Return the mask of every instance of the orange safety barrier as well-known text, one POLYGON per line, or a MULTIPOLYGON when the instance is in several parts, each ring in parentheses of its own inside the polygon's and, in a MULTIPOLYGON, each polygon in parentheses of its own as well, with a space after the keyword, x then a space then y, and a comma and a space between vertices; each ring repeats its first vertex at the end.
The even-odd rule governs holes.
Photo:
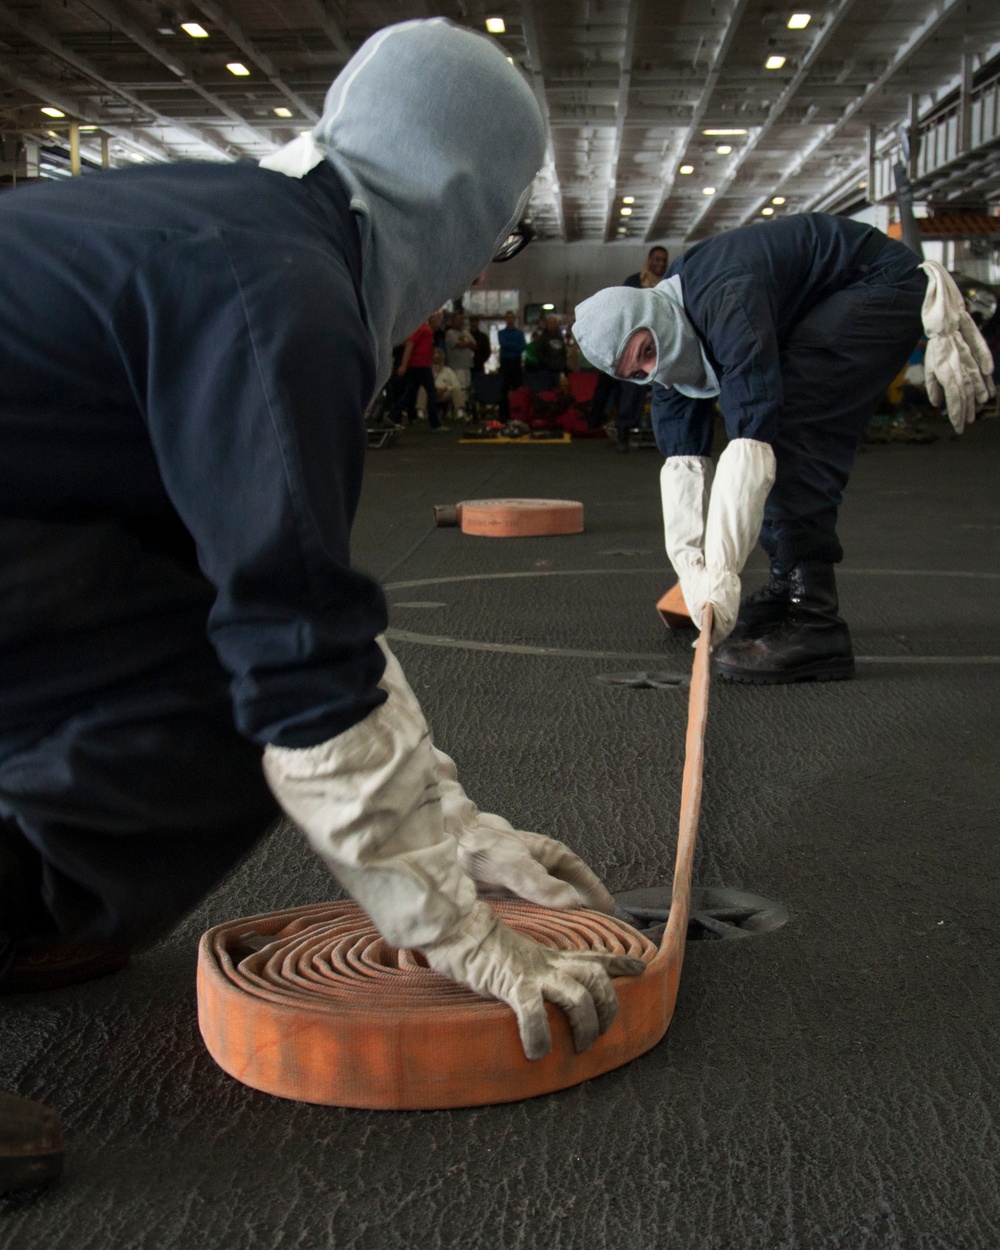
POLYGON ((515 499, 471 500, 452 505, 439 505, 434 508, 435 523, 439 526, 460 525, 463 533, 491 537, 522 537, 563 535, 581 533, 584 529, 584 515, 583 504, 577 501, 542 499, 515 499))
POLYGON ((656 606, 657 610, 665 624, 672 629, 695 628, 678 582, 660 598, 656 606))
POLYGON ((479 996, 425 967, 419 956, 389 946, 354 902, 326 903, 222 923, 202 935, 198 963, 199 1026, 210 1054, 226 1072, 248 1085, 279 1096, 314 1103, 377 1109, 437 1109, 514 1101, 566 1088, 627 1063, 660 1042, 673 1014, 683 960, 690 904, 692 866, 700 807, 709 681, 709 618, 697 645, 691 684, 678 844, 668 923, 659 949, 628 925, 595 911, 557 911, 518 901, 496 900, 493 905, 503 921, 549 946, 628 953, 644 959, 648 967, 641 977, 615 979, 620 1011, 613 1025, 586 1053, 576 1054, 566 1019, 556 1006, 546 1005, 554 1045, 548 1057, 530 1062, 524 1056, 513 1011, 501 1002, 479 996))

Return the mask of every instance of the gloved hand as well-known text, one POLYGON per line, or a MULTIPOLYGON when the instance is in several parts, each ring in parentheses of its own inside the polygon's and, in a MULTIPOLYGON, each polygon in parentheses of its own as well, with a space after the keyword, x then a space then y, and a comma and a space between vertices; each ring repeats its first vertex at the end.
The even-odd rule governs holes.
POLYGON ((646 967, 642 959, 595 952, 559 951, 544 946, 501 924, 487 903, 479 901, 451 933, 437 943, 420 948, 430 967, 482 994, 491 995, 507 1003, 516 1013, 523 1048, 528 1059, 542 1058, 551 1049, 551 1038, 544 1001, 556 1002, 567 1014, 577 1053, 585 1051, 611 1025, 617 1012, 617 1000, 610 977, 640 975, 646 967))
POLYGON ((501 816, 479 811, 458 782, 456 765, 448 755, 434 748, 445 829, 457 839, 459 864, 476 883, 480 893, 509 893, 534 903, 553 908, 590 908, 612 915, 615 907, 614 899, 589 867, 564 844, 540 834, 516 829, 501 816))
POLYGON ((438 764, 424 717, 395 657, 380 637, 387 664, 381 684, 389 699, 350 730, 312 748, 296 749, 268 746, 264 754, 264 776, 282 807, 300 827, 333 874, 366 911, 385 938, 395 947, 423 949, 432 967, 482 993, 495 994, 514 1007, 531 1056, 546 1052, 548 1031, 542 1003, 545 996, 567 1009, 579 1049, 584 1049, 613 1018, 616 1002, 609 975, 634 975, 644 966, 638 961, 587 953, 562 956, 512 932, 499 923, 487 904, 477 902, 475 882, 461 869, 456 838, 446 830, 439 790, 438 764))
POLYGON ((920 265, 929 278, 922 310, 922 320, 928 339, 924 362, 925 382, 929 399, 939 407, 944 400, 949 418, 957 433, 961 433, 966 425, 974 422, 977 406, 983 406, 996 391, 992 379, 993 361, 988 347, 966 308, 964 298, 948 272, 938 262, 926 261, 920 265))
POLYGON ((667 553, 680 579, 682 592, 693 622, 700 630, 706 604, 713 607, 712 641, 718 644, 731 632, 739 612, 740 592, 739 574, 759 536, 765 501, 775 479, 774 453, 768 444, 752 439, 732 439, 720 457, 705 516, 705 499, 710 478, 710 465, 703 457, 670 457, 665 461, 660 479, 667 553))

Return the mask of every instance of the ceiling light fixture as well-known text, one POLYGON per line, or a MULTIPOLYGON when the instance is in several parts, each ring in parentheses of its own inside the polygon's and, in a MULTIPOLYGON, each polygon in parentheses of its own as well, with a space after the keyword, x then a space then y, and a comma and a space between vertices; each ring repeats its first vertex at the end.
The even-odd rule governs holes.
POLYGON ((623 204, 628 205, 634 204, 635 200, 635 196, 623 196, 623 204))
POLYGON ((626 233, 626 226, 621 226, 617 228, 617 233, 621 235, 626 233))
POLYGON ((787 25, 787 29, 796 30, 805 29, 808 25, 811 19, 811 14, 807 13, 793 13, 789 18, 787 25))
POLYGON ((632 208, 627 206, 623 206, 620 210, 620 216, 630 216, 632 213, 632 208))
POLYGON ((773 215, 774 211, 773 207, 764 207, 761 211, 763 216, 769 216, 773 215))
POLYGON ((492 34, 504 34, 506 30, 504 18, 497 16, 485 18, 486 30, 492 34))
POLYGON ((770 55, 765 62, 765 69, 770 70, 779 70, 786 64, 786 57, 782 55, 770 55))
POLYGON ((716 153, 720 155, 729 155, 733 150, 732 146, 727 144, 716 146, 716 153))
POLYGON ((94 132, 99 128, 95 125, 81 125, 79 129, 81 133, 86 132, 94 132))
POLYGON ((702 133, 706 136, 712 137, 727 136, 740 136, 745 135, 749 132, 744 128, 712 128, 708 129, 704 129, 702 133))
POLYGON ((283 118, 291 118, 293 115, 292 111, 288 108, 284 106, 277 106, 272 110, 276 116, 283 118))
POLYGON ((51 106, 41 106, 40 111, 44 114, 53 118, 63 118, 67 115, 61 110, 51 106))
POLYGON ((208 33, 203 26, 196 22, 186 22, 181 24, 181 29, 191 37, 200 39, 209 37, 208 33))
POLYGON ((716 188, 711 186, 703 187, 702 191, 703 195, 710 196, 716 194, 716 188))
POLYGON ((694 171, 694 166, 689 164, 680 165, 679 172, 682 175, 691 175, 694 171))
POLYGON ((250 71, 246 66, 239 62, 231 62, 226 65, 227 70, 237 77, 249 76, 250 71))
POLYGON ((543 303, 542 306, 543 311, 554 311, 556 306, 552 303, 543 303))
POLYGON ((772 204, 777 205, 782 205, 786 203, 786 197, 782 196, 773 196, 772 199, 772 204))

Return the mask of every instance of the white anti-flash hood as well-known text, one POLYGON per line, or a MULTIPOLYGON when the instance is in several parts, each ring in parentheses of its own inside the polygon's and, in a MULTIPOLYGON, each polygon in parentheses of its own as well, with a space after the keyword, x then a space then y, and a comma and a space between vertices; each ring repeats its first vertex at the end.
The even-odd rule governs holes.
POLYGON ((378 385, 389 375, 392 349, 447 300, 465 291, 483 269, 522 211, 545 151, 545 126, 532 90, 495 42, 442 19, 408 22, 383 29, 363 44, 330 86, 322 116, 314 130, 260 163, 299 178, 325 157, 346 183, 363 238, 362 290, 376 355, 378 385))

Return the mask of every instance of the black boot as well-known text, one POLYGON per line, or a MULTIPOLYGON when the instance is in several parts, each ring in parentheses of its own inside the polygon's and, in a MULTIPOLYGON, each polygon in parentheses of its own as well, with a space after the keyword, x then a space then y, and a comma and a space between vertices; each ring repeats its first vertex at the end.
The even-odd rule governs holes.
POLYGON ((720 676, 736 681, 767 684, 788 683, 807 680, 838 680, 853 677, 854 660, 848 627, 838 614, 838 603, 833 565, 804 561, 794 566, 789 575, 790 601, 786 618, 756 638, 733 642, 728 640, 719 647, 715 655, 714 668, 720 676))
POLYGON ((772 560, 770 564, 769 581, 741 602, 736 624, 727 641, 734 642, 755 639, 771 627, 786 618, 790 607, 790 571, 772 560))

